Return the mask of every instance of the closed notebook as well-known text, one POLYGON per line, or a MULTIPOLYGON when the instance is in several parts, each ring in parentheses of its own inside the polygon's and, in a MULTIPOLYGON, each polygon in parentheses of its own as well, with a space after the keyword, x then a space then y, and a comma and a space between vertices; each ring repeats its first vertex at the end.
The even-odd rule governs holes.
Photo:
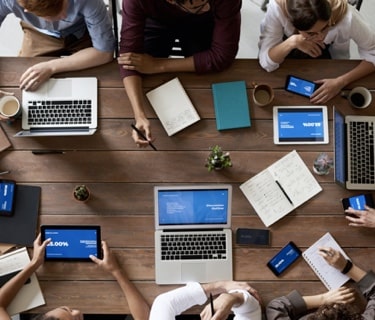
POLYGON ((212 84, 213 99, 215 111, 217 129, 222 130, 239 128, 250 127, 251 123, 249 105, 245 81, 235 81, 231 82, 225 82, 212 84))
POLYGON ((171 136, 187 127, 200 120, 200 117, 178 78, 173 79, 146 93, 146 95, 155 111, 168 135, 171 136))

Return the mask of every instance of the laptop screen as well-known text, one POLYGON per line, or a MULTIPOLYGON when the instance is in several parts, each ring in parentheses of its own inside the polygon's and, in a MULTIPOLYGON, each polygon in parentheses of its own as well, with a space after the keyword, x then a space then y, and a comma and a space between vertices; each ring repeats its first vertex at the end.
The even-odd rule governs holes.
POLYGON ((176 228, 182 227, 211 226, 217 225, 223 227, 229 225, 230 221, 231 188, 227 187, 216 187, 196 188, 192 187, 174 188, 156 187, 155 199, 157 226, 164 228, 168 226, 176 228))
POLYGON ((346 135, 345 126, 345 119, 343 115, 334 108, 334 168, 335 182, 345 187, 346 181, 346 142, 345 133, 346 135))

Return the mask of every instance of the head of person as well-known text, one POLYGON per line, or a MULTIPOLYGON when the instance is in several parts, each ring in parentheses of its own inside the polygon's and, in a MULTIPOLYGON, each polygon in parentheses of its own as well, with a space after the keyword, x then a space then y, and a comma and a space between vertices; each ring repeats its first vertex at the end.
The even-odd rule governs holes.
POLYGON ((41 314, 32 319, 35 320, 78 320, 83 319, 83 315, 82 315, 81 311, 74 309, 69 309, 71 308, 65 306, 61 306, 52 310, 47 312, 48 313, 41 314))
POLYGON ((294 27, 303 35, 307 38, 312 36, 325 35, 325 31, 327 31, 330 25, 330 21, 332 10, 329 0, 286 0, 286 8, 291 22, 294 27))
POLYGON ((66 17, 66 13, 69 2, 68 0, 56 0, 52 1, 48 0, 17 0, 18 4, 23 7, 25 12, 28 12, 49 21, 55 21, 64 19, 66 17))
POLYGON ((361 314, 357 310, 352 304, 333 304, 329 305, 323 305, 313 314, 307 320, 361 320, 362 318, 361 314))

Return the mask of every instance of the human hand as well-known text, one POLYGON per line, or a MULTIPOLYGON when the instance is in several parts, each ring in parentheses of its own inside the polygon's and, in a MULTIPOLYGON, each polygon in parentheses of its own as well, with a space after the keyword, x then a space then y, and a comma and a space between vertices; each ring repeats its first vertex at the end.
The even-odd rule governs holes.
POLYGON ((346 259, 341 253, 341 252, 330 247, 319 247, 318 250, 319 248, 318 254, 324 258, 328 264, 334 267, 340 271, 342 271, 344 268, 346 264, 346 259))
POLYGON ((239 299, 235 294, 223 293, 213 300, 214 311, 216 312, 212 316, 211 305, 207 304, 200 314, 200 316, 202 320, 206 320, 210 319, 213 320, 226 320, 231 312, 231 307, 232 309, 233 305, 237 304, 239 299))
POLYGON ((360 227, 364 227, 375 228, 375 209, 374 209, 367 206, 366 205, 365 210, 354 210, 353 208, 349 207, 345 212, 353 215, 355 216, 352 216, 346 215, 346 219, 350 222, 348 226, 360 227))
POLYGON ((341 287, 340 288, 334 289, 327 292, 322 295, 323 301, 322 305, 323 304, 329 304, 342 303, 344 304, 353 302, 355 299, 355 291, 353 288, 341 287))
POLYGON ((102 241, 103 259, 100 259, 92 255, 90 255, 90 259, 95 263, 109 273, 112 273, 120 269, 120 268, 116 259, 112 252, 105 241, 102 241))
POLYGON ((34 263, 38 268, 44 261, 44 255, 46 246, 50 243, 51 239, 47 239, 41 243, 41 235, 39 232, 39 234, 35 240, 34 239, 33 248, 33 256, 31 262, 34 263))
POLYGON ((139 72, 143 74, 152 74, 160 72, 157 61, 161 59, 152 57, 152 56, 147 54, 137 53, 128 52, 122 54, 117 58, 118 64, 122 65, 123 68, 129 70, 134 70, 139 72))
POLYGON ((337 78, 333 78, 335 79, 323 79, 315 81, 314 82, 321 86, 310 96, 310 101, 315 104, 320 104, 325 103, 340 93, 342 88, 344 87, 344 84, 337 78))
POLYGON ((296 45, 294 46, 299 50, 305 53, 313 58, 319 57, 322 53, 322 49, 326 48, 325 47, 325 44, 321 41, 316 41, 307 39, 300 34, 295 34, 297 35, 292 35, 294 36, 296 45))
POLYGON ((37 90, 41 84, 48 80, 52 75, 54 73, 50 61, 46 61, 48 62, 42 62, 35 65, 34 65, 26 70, 23 74, 20 79, 20 88, 27 91, 29 90, 32 91, 37 90))
POLYGON ((149 142, 153 142, 154 140, 151 135, 150 126, 150 124, 147 118, 138 118, 135 125, 137 129, 144 133, 144 136, 148 139, 146 140, 145 140, 141 137, 139 135, 133 128, 132 132, 132 137, 138 147, 147 147, 149 146, 149 142))

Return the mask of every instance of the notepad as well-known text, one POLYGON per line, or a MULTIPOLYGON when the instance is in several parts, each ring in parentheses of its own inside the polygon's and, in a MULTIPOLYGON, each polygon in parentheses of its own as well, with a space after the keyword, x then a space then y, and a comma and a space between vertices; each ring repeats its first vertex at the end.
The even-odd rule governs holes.
POLYGON ((314 196, 322 190, 319 184, 297 152, 293 150, 270 166, 245 182, 239 186, 240 188, 262 221, 268 227, 314 196))
POLYGON ((311 246, 303 252, 302 256, 326 287, 328 290, 335 289, 340 287, 348 281, 350 277, 342 273, 338 270, 332 266, 327 263, 323 257, 318 254, 318 247, 330 247, 341 252, 346 259, 349 259, 347 255, 329 232, 328 232, 323 236, 311 246))
MULTIPOLYGON (((34 272, 30 277, 29 281, 26 282, 17 294, 8 307, 7 311, 11 316, 19 313, 36 307, 45 304, 45 301, 37 278, 34 272)), ((23 269, 30 261, 30 259, 26 247, 22 248, 0 256, 0 277, 7 278, 7 275, 12 274, 16 275, 15 271, 19 271, 23 269)))
POLYGON ((168 135, 171 136, 191 125, 200 120, 200 117, 178 78, 175 78, 146 93, 146 95, 168 135))
POLYGON ((212 83, 212 88, 213 98, 216 120, 217 130, 222 130, 239 128, 250 127, 251 123, 248 98, 246 88, 246 81, 234 81, 232 82, 212 83))

